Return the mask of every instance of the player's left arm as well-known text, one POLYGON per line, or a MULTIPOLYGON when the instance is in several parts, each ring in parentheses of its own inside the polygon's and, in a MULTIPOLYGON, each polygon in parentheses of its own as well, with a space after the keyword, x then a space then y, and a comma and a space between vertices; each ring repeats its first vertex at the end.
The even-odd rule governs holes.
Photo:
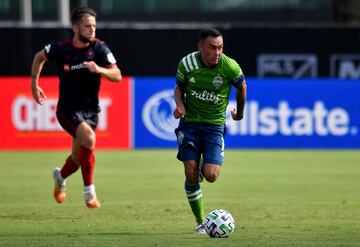
POLYGON ((184 97, 185 99, 185 89, 178 85, 177 84, 174 90, 174 96, 176 107, 173 113, 173 114, 176 119, 180 118, 184 118, 185 114, 184 97))
POLYGON ((236 93, 236 97, 237 109, 233 109, 232 108, 231 113, 233 120, 238 121, 244 118, 244 110, 246 98, 246 80, 244 79, 241 84, 237 89, 236 93))
POLYGON ((236 110, 235 108, 231 110, 231 115, 233 120, 238 121, 244 118, 244 110, 247 90, 245 77, 240 67, 236 61, 235 60, 231 60, 229 75, 230 73, 231 77, 229 78, 235 78, 231 80, 231 84, 236 88, 236 110))
POLYGON ((103 67, 99 66, 93 61, 85 61, 84 63, 90 72, 99 74, 101 76, 113 82, 120 82, 122 79, 121 71, 120 70, 116 64, 112 64, 111 67, 103 67))

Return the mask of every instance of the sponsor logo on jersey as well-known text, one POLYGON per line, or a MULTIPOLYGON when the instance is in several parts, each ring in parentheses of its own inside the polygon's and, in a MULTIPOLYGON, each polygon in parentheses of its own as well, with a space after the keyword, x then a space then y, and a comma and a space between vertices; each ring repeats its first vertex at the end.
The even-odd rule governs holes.
POLYGON ((82 63, 78 63, 80 64, 71 65, 71 66, 67 64, 64 64, 64 71, 66 72, 75 71, 73 70, 87 69, 86 65, 82 63))
POLYGON ((142 110, 142 119, 144 124, 148 131, 157 137, 165 140, 172 141, 176 141, 176 135, 174 134, 174 130, 178 125, 178 120, 176 120, 172 114, 176 107, 173 94, 173 90, 164 90, 155 94, 146 101, 142 110))
POLYGON ((215 76, 213 80, 213 84, 217 90, 223 83, 223 78, 220 76, 215 76))
POLYGON ((76 70, 85 69, 88 67, 83 63, 79 63, 81 64, 73 65, 71 66, 71 70, 73 71, 76 70))
POLYGON ((85 64, 83 63, 82 63, 75 65, 71 65, 71 66, 67 64, 64 64, 64 71, 67 72, 78 70, 85 69, 87 68, 85 64))
POLYGON ((68 64, 64 64, 64 70, 65 72, 69 72, 70 70, 70 66, 68 64))
POLYGON ((212 103, 216 104, 218 103, 220 99, 220 95, 215 93, 216 92, 208 92, 207 90, 201 91, 203 92, 198 92, 194 90, 192 90, 191 93, 192 96, 198 99, 209 102, 214 102, 212 103))

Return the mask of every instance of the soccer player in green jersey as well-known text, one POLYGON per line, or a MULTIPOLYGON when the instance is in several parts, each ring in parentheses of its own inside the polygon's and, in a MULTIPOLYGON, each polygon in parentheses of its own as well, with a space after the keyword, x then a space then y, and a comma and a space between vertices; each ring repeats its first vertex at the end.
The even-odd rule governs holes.
POLYGON ((215 29, 201 30, 199 37, 198 51, 189 54, 182 58, 178 66, 176 78, 176 85, 174 92, 176 107, 173 113, 175 118, 180 118, 179 126, 175 131, 179 145, 177 158, 184 163, 184 167, 186 179, 185 184, 185 189, 188 201, 196 220, 197 225, 194 231, 197 234, 205 234, 203 222, 205 218, 202 198, 202 194, 199 182, 204 178, 211 183, 216 181, 219 176, 224 156, 224 146, 226 111, 229 99, 230 92, 232 87, 236 87, 236 100, 237 104, 236 109, 231 109, 231 115, 234 121, 242 120, 246 97, 246 84, 244 76, 240 67, 236 61, 223 54, 223 38, 221 33, 215 29))

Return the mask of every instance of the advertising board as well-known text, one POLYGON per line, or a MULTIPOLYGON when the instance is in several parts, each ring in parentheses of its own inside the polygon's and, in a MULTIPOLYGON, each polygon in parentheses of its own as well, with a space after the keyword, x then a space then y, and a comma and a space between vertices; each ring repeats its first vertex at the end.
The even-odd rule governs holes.
MULTIPOLYGON (((244 119, 239 122, 231 120, 230 109, 236 106, 235 92, 233 88, 227 112, 227 135, 225 139, 225 146, 233 148, 360 148, 360 137, 359 133, 360 121, 360 99, 357 94, 360 90, 360 82, 352 80, 318 79, 258 79, 248 78, 247 83, 248 93, 244 119)), ((172 113, 175 108, 173 96, 173 90, 175 83, 175 78, 151 78, 135 78, 134 108, 136 113, 134 117, 135 140, 134 147, 138 148, 155 147, 160 148, 177 147, 174 130, 179 122, 173 118, 172 113)))
MULTIPOLYGON (((46 102, 42 105, 37 104, 33 99, 30 88, 30 83, 31 79, 28 77, 0 77, 0 84, 3 91, 0 100, 0 110, 1 122, 0 135, 3 139, 0 143, 0 149, 12 150, 19 149, 61 149, 70 148, 71 144, 71 137, 64 131, 63 131, 56 118, 56 109, 58 94, 58 81, 57 77, 41 77, 39 83, 47 97, 46 102)), ((99 124, 97 130, 97 148, 103 148, 126 149, 130 148, 130 120, 129 122, 130 110, 129 100, 130 94, 130 78, 126 77, 120 84, 111 83, 105 80, 102 81, 99 98, 101 110, 99 117, 99 124)))

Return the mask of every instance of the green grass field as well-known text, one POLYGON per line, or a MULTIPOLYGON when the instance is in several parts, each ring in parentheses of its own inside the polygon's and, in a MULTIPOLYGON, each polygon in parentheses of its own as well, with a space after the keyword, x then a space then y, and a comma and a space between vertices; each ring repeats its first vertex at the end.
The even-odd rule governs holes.
POLYGON ((0 246, 211 246, 360 246, 360 151, 291 151, 227 150, 223 169, 219 180, 215 184, 202 183, 206 212, 218 208, 224 208, 231 212, 237 222, 234 234, 229 239, 211 239, 206 236, 197 236, 192 233, 195 223, 187 202, 183 186, 184 177, 182 165, 175 159, 176 150, 148 150, 146 151, 98 151, 95 178, 97 193, 102 203, 101 209, 87 209, 83 203, 82 182, 80 172, 72 176, 68 181, 68 196, 64 205, 57 205, 52 197, 53 183, 51 172, 53 167, 61 166, 67 155, 67 152, 0 152, 0 246))

